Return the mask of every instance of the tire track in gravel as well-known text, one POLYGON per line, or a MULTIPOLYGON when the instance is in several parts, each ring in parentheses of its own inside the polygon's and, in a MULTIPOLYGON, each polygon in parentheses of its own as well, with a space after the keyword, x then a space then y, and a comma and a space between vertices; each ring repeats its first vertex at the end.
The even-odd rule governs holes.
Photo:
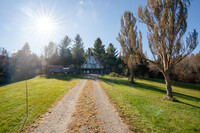
POLYGON ((99 84, 97 80, 98 76, 97 75, 93 75, 93 85, 95 89, 94 88, 94 93, 95 95, 97 108, 99 113, 98 116, 102 122, 103 127, 106 133, 129 133, 131 132, 128 127, 121 119, 118 114, 118 113, 111 103, 110 103, 108 98, 105 94, 105 93, 99 84))
POLYGON ((80 95, 78 103, 77 103, 75 112, 74 112, 72 117, 73 119, 69 125, 68 124, 68 128, 66 132, 71 133, 104 133, 104 129, 103 128, 100 124, 100 121, 98 117, 97 118, 98 111, 97 113, 97 108, 94 96, 94 91, 93 82, 89 79, 82 90, 81 94, 80 95))

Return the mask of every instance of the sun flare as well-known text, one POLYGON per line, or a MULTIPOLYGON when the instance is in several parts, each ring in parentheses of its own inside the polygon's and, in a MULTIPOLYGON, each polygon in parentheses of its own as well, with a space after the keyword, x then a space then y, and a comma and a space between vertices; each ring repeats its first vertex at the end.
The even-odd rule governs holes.
POLYGON ((37 27, 35 27, 38 32, 42 34, 52 34, 50 33, 55 32, 56 28, 56 25, 53 20, 52 20, 46 16, 42 16, 38 18, 37 18, 35 22, 36 26, 37 27))
POLYGON ((26 24, 24 29, 33 35, 32 37, 41 42, 45 42, 53 40, 57 37, 60 32, 61 27, 61 23, 59 18, 56 13, 55 13, 53 9, 51 11, 49 8, 39 7, 38 6, 37 10, 33 10, 29 8, 23 8, 22 10, 27 16, 27 24, 26 24))

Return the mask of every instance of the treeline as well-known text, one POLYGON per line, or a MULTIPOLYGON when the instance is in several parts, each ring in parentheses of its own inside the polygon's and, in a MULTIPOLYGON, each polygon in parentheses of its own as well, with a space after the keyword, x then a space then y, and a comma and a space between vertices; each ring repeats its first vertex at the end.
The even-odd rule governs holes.
MULTIPOLYGON (((179 63, 174 66, 172 72, 170 73, 170 77, 172 80, 177 81, 188 83, 200 83, 200 52, 196 54, 191 54, 191 55, 185 58, 179 63)), ((149 73, 149 77, 152 78, 158 78, 162 79, 164 78, 161 72, 158 71, 153 65, 149 65, 149 69, 150 69, 149 73)))
MULTIPOLYGON (((74 41, 67 36, 64 37, 58 45, 52 42, 45 46, 43 55, 39 57, 31 51, 28 43, 26 43, 21 49, 14 53, 9 56, 8 51, 4 48, 0 48, 0 84, 5 83, 14 82, 35 77, 37 75, 46 73, 46 65, 62 65, 66 67, 71 67, 79 70, 81 66, 84 62, 91 51, 93 52, 104 67, 104 73, 107 74, 114 72, 122 76, 130 76, 130 73, 128 67, 120 57, 116 49, 111 42, 106 49, 99 37, 95 40, 93 48, 89 48, 86 50, 84 50, 84 43, 82 39, 78 33, 74 39, 74 41)), ((195 55, 193 54, 189 56, 184 59, 178 64, 174 66, 173 70, 170 75, 171 79, 177 81, 192 83, 200 83, 200 52, 195 55)), ((135 77, 142 78, 159 78, 163 79, 164 78, 161 72, 158 71, 155 66, 146 61, 138 64, 134 71, 135 77)))
POLYGON ((126 68, 124 63, 118 55, 117 49, 116 49, 112 43, 109 44, 107 48, 105 48, 105 46, 102 42, 100 38, 97 38, 94 42, 94 44, 92 48, 87 48, 89 49, 84 50, 84 43, 82 39, 78 33, 74 39, 75 40, 71 40, 68 36, 65 36, 63 40, 61 40, 60 45, 59 43, 57 47, 53 42, 48 43, 50 44, 45 47, 45 55, 44 57, 46 64, 51 65, 62 65, 66 67, 74 68, 80 72, 81 67, 84 62, 87 58, 90 53, 93 52, 97 58, 104 67, 104 72, 105 74, 109 74, 111 72, 117 72, 123 75, 123 68, 126 68))
POLYGON ((74 39, 73 41, 69 36, 65 36, 60 42, 57 46, 55 43, 51 42, 46 46, 45 45, 44 54, 44 61, 46 65, 62 65, 65 67, 70 67, 68 66, 78 69, 80 69, 80 67, 84 61, 85 58, 84 43, 82 39, 78 33, 74 39))
POLYGON ((80 68, 86 59, 89 53, 93 51, 93 52, 105 68, 105 73, 117 72, 121 75, 125 75, 126 71, 126 66, 123 62, 119 57, 116 49, 111 42, 106 49, 102 43, 101 38, 97 38, 94 43, 94 47, 84 50, 84 44, 83 40, 78 33, 73 40, 69 36, 65 36, 58 44, 51 42, 44 47, 43 55, 39 56, 32 52, 28 43, 27 43, 19 50, 9 55, 8 51, 4 48, 0 49, 0 84, 19 81, 32 78, 39 74, 43 74, 47 73, 47 65, 62 65, 66 67, 74 68, 80 72, 80 68))
POLYGON ((46 64, 51 65, 62 65, 65 67, 69 67, 77 69, 80 73, 80 69, 87 57, 92 51, 104 67, 104 73, 109 74, 107 73, 114 72, 118 72, 121 74, 123 73, 121 69, 126 65, 122 62, 121 58, 119 58, 117 50, 111 42, 106 49, 100 38, 97 38, 94 43, 94 47, 84 50, 84 43, 82 39, 78 33, 74 39, 74 40, 71 39, 67 36, 66 35, 62 41, 57 45, 56 45, 52 42, 49 43, 45 48, 44 57, 46 64))
POLYGON ((26 44, 21 49, 9 56, 8 51, 4 48, 0 50, 0 83, 6 83, 18 81, 31 78, 37 75, 41 72, 41 65, 40 58, 35 54, 30 51, 30 48, 28 43, 24 43, 26 44))

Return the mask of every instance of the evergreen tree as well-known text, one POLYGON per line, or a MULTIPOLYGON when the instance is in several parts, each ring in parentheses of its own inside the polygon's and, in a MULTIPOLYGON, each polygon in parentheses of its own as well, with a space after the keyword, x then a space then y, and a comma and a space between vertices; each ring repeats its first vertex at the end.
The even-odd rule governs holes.
POLYGON ((123 60, 119 57, 117 59, 117 66, 116 64, 117 67, 116 72, 121 75, 126 76, 128 76, 128 69, 127 64, 125 64, 123 60))
POLYGON ((93 51, 96 57, 100 60, 100 58, 102 62, 103 61, 105 60, 105 45, 103 45, 101 39, 99 38, 98 37, 95 41, 93 51))
POLYGON ((111 42, 106 50, 106 65, 105 66, 107 73, 116 71, 117 67, 117 53, 116 49, 111 42))
POLYGON ((86 57, 87 56, 92 52, 92 48, 88 48, 85 53, 86 57))
POLYGON ((145 78, 143 77, 148 76, 150 69, 149 71, 148 62, 146 60, 142 60, 141 62, 140 60, 140 64, 138 64, 135 71, 135 75, 138 77, 142 77, 145 78))
POLYGON ((52 65, 53 64, 52 61, 51 57, 52 59, 55 51, 55 44, 52 42, 48 42, 50 43, 46 46, 45 47, 45 57, 46 65, 50 65, 51 64, 52 65))
POLYGON ((27 55, 31 53, 29 44, 28 43, 24 43, 26 44, 22 47, 21 51, 23 55, 24 54, 27 55))
POLYGON ((50 59, 51 64, 54 65, 60 65, 60 57, 58 52, 58 48, 56 48, 54 53, 53 54, 50 59))
POLYGON ((80 69, 80 66, 83 64, 84 60, 84 46, 83 46, 84 44, 82 39, 79 34, 77 34, 74 40, 74 44, 72 50, 73 63, 75 66, 75 68, 80 69))
POLYGON ((91 52, 92 52, 92 48, 87 48, 89 49, 85 50, 84 55, 84 62, 88 57, 91 52))
POLYGON ((69 46, 71 45, 71 39, 67 36, 66 35, 62 41, 61 39, 61 43, 59 45, 59 51, 60 59, 60 63, 65 66, 68 66, 72 64, 72 54, 69 46))

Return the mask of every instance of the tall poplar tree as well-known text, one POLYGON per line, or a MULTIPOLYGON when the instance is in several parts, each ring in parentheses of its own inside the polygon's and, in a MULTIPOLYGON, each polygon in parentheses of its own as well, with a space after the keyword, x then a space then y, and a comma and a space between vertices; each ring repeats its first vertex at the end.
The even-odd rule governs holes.
POLYGON ((147 4, 144 9, 139 5, 138 12, 138 16, 141 22, 147 25, 148 31, 148 41, 149 47, 154 59, 152 60, 148 59, 148 61, 156 66, 156 67, 164 76, 166 84, 167 100, 173 100, 172 89, 170 79, 170 73, 174 65, 179 62, 193 51, 196 47, 198 43, 197 38, 198 34, 195 29, 192 33, 189 33, 189 35, 186 39, 186 43, 183 43, 182 38, 186 32, 187 24, 188 8, 190 5, 190 0, 147 0, 147 4))
POLYGON ((122 49, 120 57, 124 62, 128 66, 131 80, 131 83, 135 83, 134 80, 134 72, 137 66, 140 62, 140 59, 142 55, 142 43, 141 38, 142 40, 142 35, 140 31, 139 34, 139 38, 138 36, 136 22, 136 18, 132 15, 134 14, 128 11, 125 11, 123 16, 121 18, 121 27, 120 32, 117 39, 120 43, 122 49))

